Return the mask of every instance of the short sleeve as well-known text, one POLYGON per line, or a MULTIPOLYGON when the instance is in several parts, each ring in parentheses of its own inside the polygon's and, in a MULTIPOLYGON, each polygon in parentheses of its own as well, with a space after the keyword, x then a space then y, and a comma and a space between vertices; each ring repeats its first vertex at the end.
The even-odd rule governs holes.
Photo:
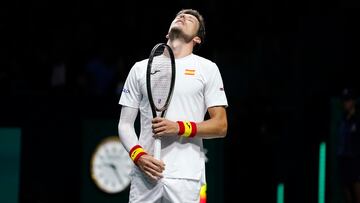
POLYGON ((130 107, 137 108, 139 107, 141 99, 140 87, 136 71, 136 63, 131 69, 124 84, 120 99, 119 104, 130 107))
POLYGON ((222 78, 219 70, 216 64, 212 62, 213 68, 212 66, 209 72, 209 76, 206 81, 205 90, 205 102, 206 108, 208 108, 214 106, 223 106, 227 107, 229 105, 228 104, 225 92, 222 78))

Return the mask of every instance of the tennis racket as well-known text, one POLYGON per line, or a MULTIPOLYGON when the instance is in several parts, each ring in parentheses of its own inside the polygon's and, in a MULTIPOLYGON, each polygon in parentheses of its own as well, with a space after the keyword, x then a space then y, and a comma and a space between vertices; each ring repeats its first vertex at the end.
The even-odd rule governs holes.
MULTIPOLYGON (((174 87, 175 81, 175 60, 174 55, 171 49, 166 43, 160 43, 155 45, 151 52, 148 60, 146 76, 146 81, 147 91, 149 102, 151 107, 152 113, 153 118, 158 117, 165 117, 166 111, 169 105, 174 87)), ((156 159, 160 159, 161 145, 161 138, 155 138, 154 152, 154 156, 156 159)))

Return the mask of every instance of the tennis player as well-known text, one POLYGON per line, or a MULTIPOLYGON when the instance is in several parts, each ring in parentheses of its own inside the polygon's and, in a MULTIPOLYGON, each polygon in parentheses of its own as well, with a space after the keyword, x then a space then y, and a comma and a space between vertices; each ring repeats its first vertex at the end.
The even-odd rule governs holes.
POLYGON ((180 11, 172 22, 167 35, 167 43, 172 49, 175 55, 176 71, 176 80, 173 95, 165 118, 158 117, 153 119, 150 105, 147 97, 146 84, 146 75, 147 59, 135 63, 129 73, 119 102, 122 106, 118 128, 121 141, 136 165, 131 174, 131 184, 129 202, 134 203, 199 203, 201 185, 205 183, 205 157, 202 140, 205 139, 225 137, 227 132, 227 121, 226 108, 228 104, 223 85, 222 78, 216 63, 192 53, 193 49, 204 41, 205 31, 204 20, 198 11, 191 9, 185 9, 180 11), (154 136, 161 137, 162 142, 161 157, 159 161, 152 156, 154 145, 154 136), (139 111, 140 113, 141 132, 138 139, 134 127, 134 123, 139 111), (207 111, 210 119, 204 120, 207 111))

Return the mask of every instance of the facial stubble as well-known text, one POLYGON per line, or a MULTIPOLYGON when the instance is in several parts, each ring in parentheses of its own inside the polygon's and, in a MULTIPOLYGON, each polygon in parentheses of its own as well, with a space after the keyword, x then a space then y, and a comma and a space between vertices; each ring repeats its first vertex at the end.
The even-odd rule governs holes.
POLYGON ((182 40, 186 43, 188 43, 192 41, 192 40, 195 36, 193 35, 189 35, 185 33, 184 32, 181 28, 177 27, 172 27, 169 32, 169 39, 173 41, 173 40, 177 39, 181 39, 182 40))

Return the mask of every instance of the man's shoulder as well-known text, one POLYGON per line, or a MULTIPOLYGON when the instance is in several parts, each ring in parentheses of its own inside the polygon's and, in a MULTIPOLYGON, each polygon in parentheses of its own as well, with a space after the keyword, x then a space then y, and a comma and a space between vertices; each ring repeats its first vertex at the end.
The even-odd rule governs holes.
POLYGON ((145 71, 147 66, 148 59, 142 59, 144 60, 136 61, 132 67, 133 71, 140 72, 138 71, 142 72, 140 71, 145 71))
POLYGON ((218 71, 219 70, 217 64, 209 59, 196 55, 194 55, 194 56, 198 62, 200 66, 201 68, 202 66, 202 71, 204 71, 207 73, 205 74, 210 74, 218 71))
POLYGON ((195 54, 193 54, 194 58, 200 62, 201 63, 207 65, 214 65, 215 63, 209 59, 206 58, 195 54))
POLYGON ((143 59, 141 60, 140 60, 134 63, 136 64, 134 66, 146 67, 148 62, 148 59, 143 59))

